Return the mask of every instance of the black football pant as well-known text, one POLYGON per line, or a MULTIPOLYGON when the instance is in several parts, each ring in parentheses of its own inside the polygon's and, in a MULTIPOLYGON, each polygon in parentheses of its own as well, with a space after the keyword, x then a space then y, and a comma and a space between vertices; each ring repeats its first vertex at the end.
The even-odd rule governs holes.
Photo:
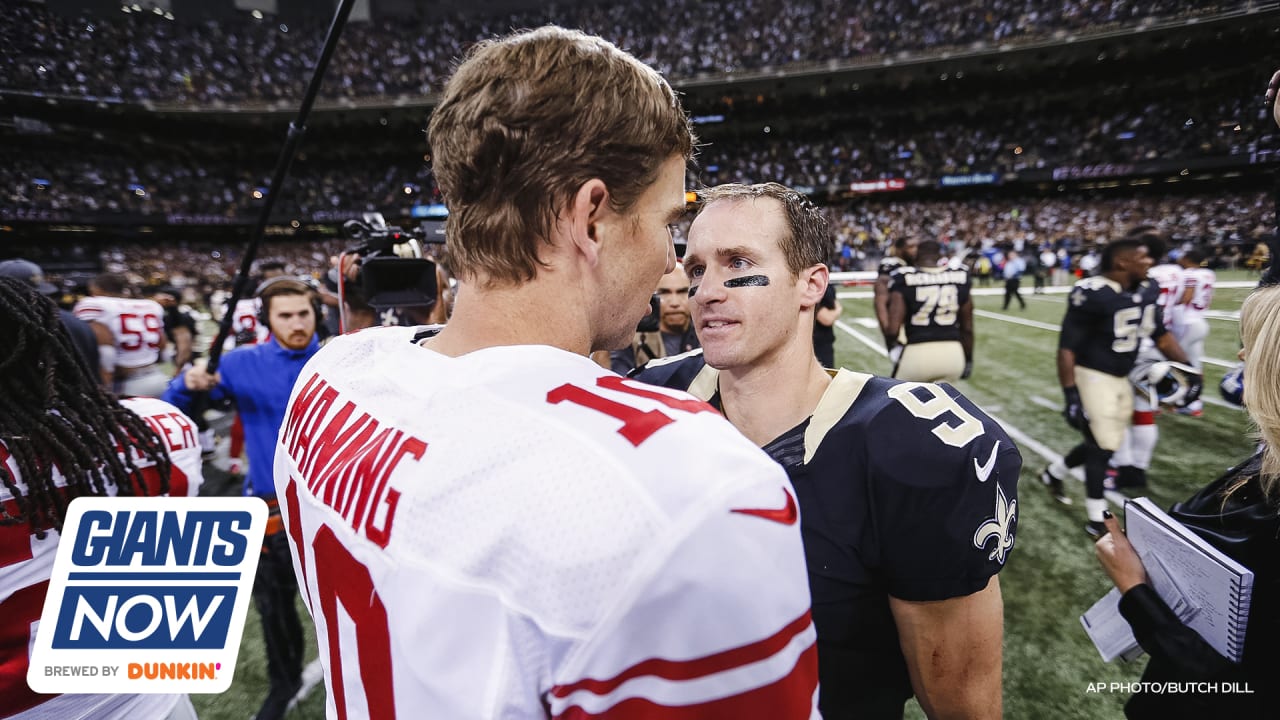
POLYGON ((1008 309, 1011 299, 1016 299, 1023 310, 1026 307, 1025 302, 1020 294, 1020 279, 1019 277, 1005 279, 1005 292, 1002 309, 1008 309))
POLYGON ((1079 467, 1084 464, 1086 489, 1086 497, 1096 499, 1104 499, 1104 484, 1107 471, 1112 452, 1099 446, 1094 439, 1087 425, 1083 431, 1085 440, 1070 451, 1064 458, 1064 464, 1071 468, 1079 467))
POLYGON ((265 537, 252 592, 256 607, 261 616, 267 659, 267 667, 271 690, 295 689, 300 685, 304 645, 302 629, 295 601, 299 593, 286 533, 282 531, 272 532, 265 537))

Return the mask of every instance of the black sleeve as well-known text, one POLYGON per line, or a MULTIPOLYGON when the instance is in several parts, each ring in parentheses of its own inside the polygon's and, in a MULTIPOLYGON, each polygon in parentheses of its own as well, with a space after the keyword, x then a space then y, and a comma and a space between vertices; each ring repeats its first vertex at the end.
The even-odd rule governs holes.
POLYGON ((1140 584, 1130 589, 1121 599, 1119 606, 1121 613, 1129 623, 1139 644, 1152 658, 1153 662, 1159 661, 1161 665, 1179 681, 1208 681, 1230 676, 1237 666, 1218 653, 1196 632, 1181 622, 1153 588, 1146 584, 1140 584))
POLYGON ((1014 545, 1017 529, 1017 484, 1021 467, 1021 454, 1003 429, 950 386, 902 382, 897 388, 914 387, 910 394, 894 390, 897 400, 875 415, 874 426, 899 442, 878 444, 867 451, 872 488, 871 499, 883 575, 890 596, 906 601, 936 601, 968 595, 987 587, 990 577, 1002 570, 1014 545), (965 431, 968 427, 977 429, 973 438, 950 436, 948 431, 965 431), (944 403, 964 413, 933 412, 944 403))
POLYGON ((1088 341, 1090 335, 1088 317, 1084 312, 1069 308, 1064 317, 1060 333, 1059 344, 1059 349, 1067 349, 1078 352, 1079 348, 1088 341))

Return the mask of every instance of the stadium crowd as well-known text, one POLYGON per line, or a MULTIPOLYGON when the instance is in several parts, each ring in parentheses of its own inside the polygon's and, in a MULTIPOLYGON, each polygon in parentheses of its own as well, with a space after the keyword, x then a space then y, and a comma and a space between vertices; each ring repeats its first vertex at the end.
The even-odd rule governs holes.
MULTIPOLYGON (((697 168, 690 171, 688 185, 775 180, 820 196, 845 189, 853 182, 887 178, 931 181, 950 174, 993 173, 1005 177, 1024 171, 1099 164, 1131 164, 1145 161, 1255 155, 1273 146, 1276 132, 1247 91, 1232 86, 1191 99, 1108 101, 1106 109, 1085 103, 1065 109, 1051 103, 1033 112, 988 112, 968 117, 958 108, 945 122, 936 114, 918 120, 869 112, 848 115, 836 110, 803 126, 779 126, 749 135, 750 122, 706 130, 697 168)), ((69 219, 75 215, 199 215, 251 218, 267 190, 272 150, 215 142, 204 146, 152 138, 146 135, 84 139, 77 130, 58 129, 58 137, 29 139, 0 153, 0 217, 10 219, 69 219)), ((390 216, 407 215, 413 206, 440 199, 425 156, 407 142, 331 142, 322 139, 305 145, 277 207, 282 217, 322 221, 340 219, 334 213, 378 210, 390 216)), ((420 132, 407 130, 386 135, 420 140, 420 132)))
MULTIPOLYGON (((1067 107, 1046 106, 1030 112, 1013 110, 966 117, 962 107, 945 120, 924 121, 869 112, 826 118, 821 125, 784 135, 771 126, 767 133, 718 141, 710 134, 699 159, 707 182, 749 182, 782 177, 788 185, 823 189, 876 178, 935 179, 945 174, 1010 173, 1063 166, 1250 154, 1270 146, 1274 132, 1266 113, 1243 87, 1237 95, 1223 94, 1221 87, 1214 93, 1145 102, 1113 98, 1080 98, 1067 107)), ((973 101, 968 108, 988 107, 973 101)))
POLYGON ((1151 223, 1176 241, 1220 247, 1227 265, 1233 248, 1242 247, 1245 254, 1271 234, 1274 208, 1265 192, 1182 196, 1135 196, 1119 198, 1029 198, 1018 201, 1003 200, 879 202, 870 200, 854 203, 831 217, 838 255, 835 265, 846 270, 869 269, 880 256, 881 249, 898 238, 939 239, 953 256, 964 251, 1008 247, 1021 251, 1028 246, 1034 248, 1045 244, 1077 255, 1107 241, 1126 228, 1151 223))
MULTIPOLYGON (((713 3, 690 0, 672 0, 655 12, 652 3, 570 3, 509 14, 440 17, 408 22, 387 20, 352 24, 344 34, 323 92, 327 97, 350 98, 430 93, 439 90, 455 58, 473 42, 511 29, 552 23, 581 28, 612 40, 671 77, 678 78, 983 43, 1007 44, 1082 29, 1137 25, 1153 17, 1200 14, 1249 6, 1249 0, 1105 1, 1000 0, 945 2, 934 0, 876 0, 853 11, 837 0, 733 0, 713 3)), ((35 2, 6 2, 7 22, 0 26, 0 43, 13 51, 0 56, 0 88, 82 97, 202 104, 218 101, 265 101, 301 97, 307 72, 322 43, 328 18, 295 21, 245 14, 236 21, 185 23, 162 10, 150 11, 133 4, 108 17, 64 17, 35 2)))
MULTIPOLYGON (((953 200, 892 200, 878 196, 826 208, 836 245, 831 265, 840 271, 873 271, 889 246, 898 238, 935 239, 942 243, 946 255, 975 257, 1001 248, 1021 251, 1049 247, 1067 261, 1064 269, 1075 269, 1088 250, 1113 238, 1118 231, 1150 222, 1180 245, 1205 245, 1212 253, 1211 266, 1240 267, 1258 244, 1270 236, 1274 209, 1265 191, 1161 196, 1021 198, 953 200)), ((228 287, 240 262, 239 243, 216 242, 89 244, 40 253, 58 264, 99 265, 107 271, 125 274, 136 288, 172 285, 192 289, 187 299, 205 306, 214 291, 228 287)), ((321 279, 332 265, 332 258, 355 243, 341 238, 269 243, 260 256, 282 262, 287 272, 321 279)), ((74 290, 74 280, 51 273, 55 281, 66 282, 68 294, 74 290)), ((678 226, 676 242, 683 244, 688 221, 678 226)))

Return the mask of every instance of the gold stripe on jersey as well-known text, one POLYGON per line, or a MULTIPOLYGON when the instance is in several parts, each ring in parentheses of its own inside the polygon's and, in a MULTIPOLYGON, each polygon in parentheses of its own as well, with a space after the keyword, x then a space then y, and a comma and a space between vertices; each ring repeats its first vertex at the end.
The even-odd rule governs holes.
POLYGON ((687 392, 704 401, 709 402, 719 390, 718 383, 719 370, 705 364, 688 387, 687 392))
POLYGON ((827 433, 844 417, 873 376, 840 368, 827 388, 815 409, 805 433, 805 450, 804 463, 810 463, 827 433))

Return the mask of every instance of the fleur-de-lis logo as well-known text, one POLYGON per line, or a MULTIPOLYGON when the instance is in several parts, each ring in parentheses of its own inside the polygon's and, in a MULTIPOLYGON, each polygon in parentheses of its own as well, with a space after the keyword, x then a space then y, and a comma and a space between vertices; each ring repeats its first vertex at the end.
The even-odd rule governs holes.
POLYGON ((995 560, 1003 566, 1008 552, 1014 544, 1013 527, 1016 517, 1017 499, 1010 503, 1005 496, 1001 487, 997 484, 995 516, 984 521, 976 530, 973 539, 974 546, 983 550, 989 539, 994 538, 997 542, 987 558, 990 560, 995 560))

